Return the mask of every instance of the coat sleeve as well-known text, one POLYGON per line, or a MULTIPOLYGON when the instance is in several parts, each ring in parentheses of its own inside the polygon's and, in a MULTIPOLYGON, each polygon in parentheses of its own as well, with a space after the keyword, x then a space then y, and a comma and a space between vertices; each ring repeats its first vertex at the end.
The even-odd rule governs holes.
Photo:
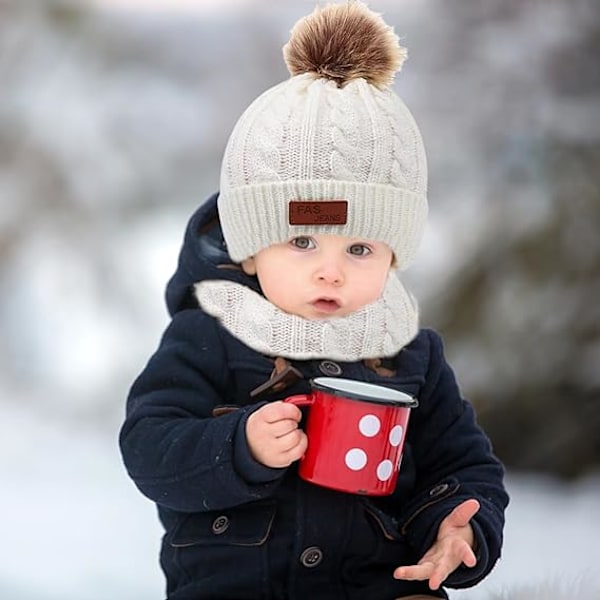
MULTIPOLYGON (((181 512, 199 512, 231 507, 270 496, 286 470, 269 468, 256 462, 250 454, 245 436, 245 422, 250 413, 260 405, 248 405, 226 415, 213 418, 212 411, 217 404, 231 403, 232 393, 227 360, 216 321, 197 308, 177 313, 169 325, 157 350, 131 388, 127 402, 126 416, 119 439, 122 456, 129 475, 143 494, 158 504, 181 512)), ((247 404, 247 399, 239 399, 239 405, 247 404)))
POLYGON ((420 396, 420 406, 411 417, 408 434, 413 433, 411 444, 415 462, 417 494, 404 511, 402 530, 416 550, 418 556, 422 556, 434 543, 440 523, 457 505, 470 498, 476 498, 482 506, 471 522, 475 535, 477 564, 474 568, 460 567, 443 584, 449 587, 471 587, 485 577, 493 567, 500 555, 503 536, 504 512, 509 500, 503 484, 504 474, 503 466, 493 453, 490 441, 478 424, 472 405, 462 398, 452 370, 445 360, 440 336, 429 330, 430 359, 425 385, 420 396))

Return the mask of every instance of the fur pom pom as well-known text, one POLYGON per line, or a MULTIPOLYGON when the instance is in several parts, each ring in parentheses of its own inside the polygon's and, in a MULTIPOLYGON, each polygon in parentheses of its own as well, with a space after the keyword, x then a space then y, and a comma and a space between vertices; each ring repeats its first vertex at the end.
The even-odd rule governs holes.
POLYGON ((350 1, 342 4, 332 4, 322 8, 317 7, 313 13, 298 21, 292 30, 290 40, 283 48, 285 60, 289 71, 292 75, 312 73, 318 78, 325 78, 335 81, 340 88, 353 79, 363 78, 380 89, 390 85, 396 72, 399 71, 406 57, 406 49, 399 45, 399 41, 392 28, 385 23, 379 14, 373 12, 362 2, 350 1))

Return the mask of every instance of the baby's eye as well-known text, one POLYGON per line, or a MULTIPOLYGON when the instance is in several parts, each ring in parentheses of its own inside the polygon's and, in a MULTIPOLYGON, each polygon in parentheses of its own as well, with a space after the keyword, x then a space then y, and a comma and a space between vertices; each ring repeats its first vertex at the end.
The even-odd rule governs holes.
POLYGON ((363 244, 352 244, 348 249, 348 253, 354 256, 365 256, 371 253, 373 251, 369 247, 363 244))
POLYGON ((290 240, 290 243, 297 248, 302 250, 307 249, 313 249, 315 246, 314 240, 310 237, 306 236, 300 236, 290 240))

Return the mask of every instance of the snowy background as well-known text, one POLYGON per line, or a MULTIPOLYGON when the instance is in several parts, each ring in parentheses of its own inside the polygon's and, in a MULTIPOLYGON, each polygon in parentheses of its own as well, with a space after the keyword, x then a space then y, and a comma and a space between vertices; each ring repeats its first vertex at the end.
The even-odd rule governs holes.
MULTIPOLYGON (((129 0, 0 0, 0 463, 2 532, 0 599, 15 600, 161 600, 164 586, 158 567, 159 528, 153 505, 138 493, 123 471, 116 442, 128 386, 147 360, 167 322, 162 289, 174 266, 186 219, 201 200, 217 188, 219 161, 228 133, 242 110, 263 90, 287 77, 279 51, 296 19, 313 9, 309 0, 129 0)), ((589 591, 581 600, 598 600, 597 541, 600 537, 600 311, 600 216, 599 187, 600 141, 597 4, 592 0, 484 0, 458 3, 446 0, 373 0, 370 5, 394 23, 411 55, 395 86, 420 123, 429 154, 431 219, 422 252, 407 277, 422 302, 424 322, 441 330, 466 395, 474 400, 501 457, 508 463, 511 495, 503 560, 479 589, 453 594, 452 598, 480 599, 520 584, 584 582, 589 591)))

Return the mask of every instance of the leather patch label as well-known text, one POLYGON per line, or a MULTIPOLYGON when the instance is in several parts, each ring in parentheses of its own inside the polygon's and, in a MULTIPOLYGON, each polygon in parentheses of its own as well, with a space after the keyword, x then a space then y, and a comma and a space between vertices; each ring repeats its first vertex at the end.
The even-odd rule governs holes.
POLYGON ((345 200, 336 200, 332 201, 289 201, 289 225, 345 225, 347 222, 347 212, 348 202, 345 200))

